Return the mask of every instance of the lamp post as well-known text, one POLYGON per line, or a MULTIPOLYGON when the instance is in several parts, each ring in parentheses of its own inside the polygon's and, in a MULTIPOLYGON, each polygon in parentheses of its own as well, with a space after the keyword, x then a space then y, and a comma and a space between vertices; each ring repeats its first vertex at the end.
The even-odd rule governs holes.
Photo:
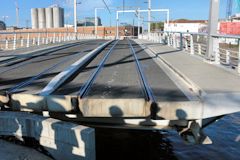
POLYGON ((148 34, 150 34, 151 30, 151 0, 148 0, 148 34))

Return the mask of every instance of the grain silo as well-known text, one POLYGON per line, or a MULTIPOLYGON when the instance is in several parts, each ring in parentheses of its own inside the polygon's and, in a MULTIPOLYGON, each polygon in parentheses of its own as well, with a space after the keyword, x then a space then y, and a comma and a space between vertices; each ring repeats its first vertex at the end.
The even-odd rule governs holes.
POLYGON ((31 9, 32 27, 34 29, 55 28, 64 27, 64 9, 60 7, 49 7, 47 8, 33 8, 31 9))
POLYGON ((45 28, 46 28, 46 21, 45 8, 38 8, 38 19, 39 27, 40 29, 45 28))
POLYGON ((45 8, 46 22, 46 28, 53 28, 53 8, 45 8))
POLYGON ((36 8, 32 8, 31 11, 31 15, 32 27, 33 29, 37 29, 39 27, 38 23, 39 25, 38 18, 38 9, 36 8))
POLYGON ((65 26, 64 25, 64 12, 63 8, 58 7, 54 7, 53 10, 53 24, 54 28, 57 28, 65 26))

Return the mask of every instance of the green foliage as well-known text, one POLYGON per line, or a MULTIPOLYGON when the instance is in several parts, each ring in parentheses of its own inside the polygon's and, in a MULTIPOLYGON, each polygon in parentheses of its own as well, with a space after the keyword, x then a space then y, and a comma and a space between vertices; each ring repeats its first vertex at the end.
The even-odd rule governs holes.
POLYGON ((164 22, 159 22, 157 23, 151 23, 151 30, 161 30, 161 32, 164 28, 164 22))

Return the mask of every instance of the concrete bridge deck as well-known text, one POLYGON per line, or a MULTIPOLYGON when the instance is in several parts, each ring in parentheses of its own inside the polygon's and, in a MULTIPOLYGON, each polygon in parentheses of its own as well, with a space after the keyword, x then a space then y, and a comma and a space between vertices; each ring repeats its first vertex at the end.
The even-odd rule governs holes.
POLYGON ((7 61, 0 62, 1 68, 0 89, 3 94, 10 98, 6 104, 11 106, 14 110, 31 111, 45 111, 77 114, 81 117, 94 118, 98 117, 107 118, 137 118, 144 119, 149 118, 153 120, 196 120, 215 117, 239 111, 239 86, 235 85, 240 81, 238 76, 223 69, 206 63, 200 59, 189 55, 182 51, 158 44, 151 44, 151 42, 140 40, 131 41, 123 40, 118 41, 92 40, 93 41, 82 42, 52 51, 27 57, 20 57, 7 61))
POLYGON ((149 41, 145 40, 135 40, 140 44, 147 48, 152 52, 164 63, 174 71, 184 81, 188 84, 190 90, 198 95, 202 101, 205 101, 209 107, 205 108, 205 115, 215 115, 223 113, 229 113, 237 111, 240 111, 240 105, 239 107, 240 97, 240 86, 239 84, 240 80, 240 76, 236 73, 231 70, 207 61, 201 57, 195 55, 191 55, 187 52, 171 47, 157 43, 153 43, 149 41))

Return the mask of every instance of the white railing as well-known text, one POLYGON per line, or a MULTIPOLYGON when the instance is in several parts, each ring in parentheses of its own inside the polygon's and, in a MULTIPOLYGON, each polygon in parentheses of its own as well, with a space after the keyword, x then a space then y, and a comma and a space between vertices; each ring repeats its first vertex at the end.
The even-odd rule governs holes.
MULTIPOLYGON (((144 39, 149 40, 153 42, 160 43, 173 47, 177 49, 184 50, 188 53, 192 55, 195 55, 200 56, 209 60, 209 58, 207 58, 207 46, 208 36, 207 34, 193 33, 170 32, 169 32, 159 32, 155 33, 151 33, 150 35, 146 34, 143 34, 138 37, 140 39, 144 39)), ((235 69, 239 74, 240 72, 240 36, 224 35, 212 35, 212 37, 216 40, 214 46, 214 52, 210 58, 210 60, 217 64, 223 65, 230 68, 235 69)))
POLYGON ((50 44, 61 43, 68 41, 72 41, 84 39, 96 39, 97 37, 93 34, 86 34, 67 32, 33 32, 29 33, 25 32, 0 32, 0 49, 3 50, 15 50, 21 48, 28 48, 34 46, 46 45, 50 44))

